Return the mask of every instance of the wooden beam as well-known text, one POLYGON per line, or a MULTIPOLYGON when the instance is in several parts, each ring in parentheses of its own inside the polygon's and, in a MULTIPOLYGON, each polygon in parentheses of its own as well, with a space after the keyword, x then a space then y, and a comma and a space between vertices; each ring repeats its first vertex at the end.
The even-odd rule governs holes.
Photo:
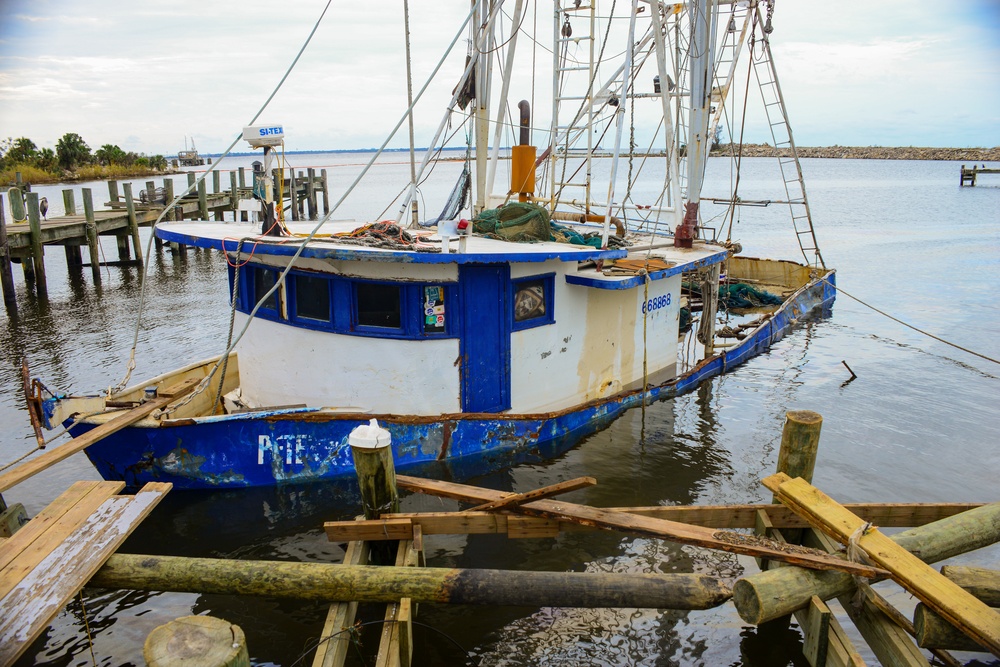
POLYGON ((91 580, 90 585, 101 588, 252 595, 305 600, 377 602, 389 603, 407 596, 417 602, 483 605, 589 607, 604 608, 707 609, 721 605, 732 595, 727 585, 719 579, 701 574, 592 573, 379 566, 356 566, 322 563, 195 558, 148 555, 115 554, 91 580))
POLYGON ((991 607, 1000 607, 1000 570, 964 566, 946 565, 941 568, 942 575, 954 582, 991 607))
POLYGON ((466 512, 483 511, 493 511, 512 507, 533 500, 539 500, 575 490, 592 486, 597 484, 597 480, 592 477, 580 477, 521 493, 516 493, 505 494, 504 498, 482 504, 464 511, 466 512))
MULTIPOLYGON (((794 567, 783 567, 749 575, 737 580, 734 586, 734 604, 741 618, 749 623, 758 624, 783 616, 808 604, 813 594, 825 600, 854 592, 855 582, 848 574, 812 571, 794 567)), ((893 535, 891 539, 926 562, 932 563, 988 546, 1000 541, 1000 502, 986 505, 893 535)))
POLYGON ((894 580, 958 628, 985 646, 995 655, 1000 656, 1000 615, 982 602, 895 543, 876 528, 867 526, 865 521, 848 511, 823 493, 800 478, 792 480, 782 473, 761 480, 765 486, 773 492, 786 504, 796 509, 818 528, 844 544, 854 541, 867 555, 870 560, 888 569, 894 580))
MULTIPOLYGON (((351 629, 354 624, 358 605, 356 601, 334 603, 330 606, 313 661, 313 667, 342 667, 346 659, 351 643, 351 629)), ((368 548, 364 542, 353 541, 348 544, 343 561, 343 565, 367 565, 368 548)))
MULTIPOLYGON (((813 569, 828 570, 839 570, 870 577, 880 575, 880 569, 854 563, 816 551, 770 544, 762 545, 760 539, 749 539, 747 535, 721 532, 694 525, 618 512, 558 501, 540 500, 517 506, 517 511, 532 515, 569 521, 604 529, 615 530, 687 544, 747 555, 767 557, 813 569)), ((484 502, 503 499, 503 492, 447 482, 397 475, 397 484, 401 487, 430 494, 471 502, 484 502)))
POLYGON ((175 399, 192 391, 198 383, 199 379, 191 379, 186 381, 171 395, 160 396, 137 407, 119 414, 108 421, 60 446, 50 450, 0 475, 0 493, 97 442, 102 439, 140 420, 167 405, 175 399))

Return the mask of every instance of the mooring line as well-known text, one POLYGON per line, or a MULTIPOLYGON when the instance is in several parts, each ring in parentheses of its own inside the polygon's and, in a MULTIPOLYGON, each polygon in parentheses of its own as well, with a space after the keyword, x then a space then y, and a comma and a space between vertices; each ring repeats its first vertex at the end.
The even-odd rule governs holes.
POLYGON ((993 363, 1000 364, 1000 360, 988 356, 974 351, 944 339, 936 335, 921 329, 895 317, 879 309, 848 293, 838 286, 832 283, 826 278, 822 278, 822 281, 829 285, 839 292, 852 299, 864 306, 902 325, 945 344, 993 363))

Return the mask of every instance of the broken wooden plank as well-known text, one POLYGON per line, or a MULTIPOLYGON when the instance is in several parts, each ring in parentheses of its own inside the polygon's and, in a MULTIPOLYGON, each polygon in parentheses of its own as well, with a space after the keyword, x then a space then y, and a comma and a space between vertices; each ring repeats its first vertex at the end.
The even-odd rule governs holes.
POLYGON ((55 500, 54 513, 43 512, 0 547, 0 599, 5 596, 33 569, 68 537, 89 521, 93 514, 107 501, 124 487, 124 482, 106 482, 102 483, 79 483, 55 500), (66 506, 65 501, 74 498, 73 505, 66 506), (83 492, 70 495, 74 490, 83 492))
POLYGON ((177 398, 192 391, 198 383, 199 379, 190 379, 171 389, 172 394, 160 396, 129 410, 125 411, 93 429, 10 470, 0 476, 0 493, 82 450, 104 438, 146 417, 155 411, 166 406, 177 398))
POLYGON ((0 664, 11 664, 46 628, 59 611, 87 582, 120 545, 134 528, 146 517, 173 485, 163 483, 148 483, 134 496, 116 496, 105 501, 92 516, 57 546, 0 599, 0 664))
MULTIPOLYGON (((351 642, 351 629, 354 624, 358 605, 358 601, 331 603, 313 661, 313 667, 343 667, 351 642)), ((364 542, 353 541, 348 544, 343 561, 343 565, 366 565, 368 550, 364 542)))
MULTIPOLYGON (((540 500, 517 506, 518 512, 549 518, 571 521, 605 529, 622 531, 697 546, 705 547, 753 556, 764 556, 814 569, 844 571, 872 578, 882 573, 879 569, 846 561, 842 559, 797 547, 765 546, 745 535, 734 533, 724 533, 694 525, 589 507, 560 501, 540 500)), ((502 499, 503 492, 447 482, 397 475, 397 483, 400 487, 469 502, 480 502, 502 499)))
POLYGON ((795 509, 819 529, 845 545, 854 540, 870 560, 888 569, 893 579, 958 628, 985 646, 996 655, 1000 657, 1000 615, 982 602, 895 543, 876 528, 868 526, 865 521, 848 511, 818 489, 799 478, 792 480, 782 473, 763 479, 764 485, 788 505, 795 509))
POLYGON ((533 500, 539 500, 575 490, 595 485, 598 481, 592 477, 580 477, 521 493, 506 494, 504 498, 488 502, 466 510, 464 512, 485 511, 493 511, 511 507, 533 500))
MULTIPOLYGON (((759 624, 785 615, 808 604, 813 594, 825 600, 854 592, 855 581, 845 573, 814 571, 796 567, 783 567, 745 576, 737 580, 734 586, 734 605, 742 619, 753 624, 759 624)), ((992 545, 1000 541, 1000 502, 983 506, 893 535, 892 540, 926 562, 932 563, 992 545)))

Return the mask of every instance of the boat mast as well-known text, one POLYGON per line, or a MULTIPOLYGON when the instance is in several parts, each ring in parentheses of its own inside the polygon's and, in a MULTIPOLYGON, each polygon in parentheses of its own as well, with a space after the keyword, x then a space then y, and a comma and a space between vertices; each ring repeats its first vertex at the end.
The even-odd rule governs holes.
POLYGON ((710 1, 698 0, 691 4, 689 56, 690 83, 689 124, 687 150, 687 200, 683 222, 675 231, 675 247, 691 248, 697 231, 700 199, 707 156, 707 149, 710 145, 708 138, 708 122, 710 114, 713 43, 711 31, 710 1))
POLYGON ((476 59, 475 96, 474 107, 476 154, 476 200, 472 215, 478 215, 487 205, 487 174, 489 135, 489 100, 490 78, 493 44, 492 25, 486 24, 492 12, 487 10, 487 0, 477 0, 476 15, 473 26, 474 37, 473 43, 480 51, 473 55, 476 59), (491 30, 485 39, 478 39, 476 33, 481 30, 491 30))
POLYGON ((410 188, 411 227, 416 228, 419 224, 418 202, 416 196, 417 179, 416 174, 414 139, 413 100, 411 64, 409 18, 408 0, 404 0, 403 4, 404 12, 404 22, 406 67, 408 118, 411 181, 410 188))

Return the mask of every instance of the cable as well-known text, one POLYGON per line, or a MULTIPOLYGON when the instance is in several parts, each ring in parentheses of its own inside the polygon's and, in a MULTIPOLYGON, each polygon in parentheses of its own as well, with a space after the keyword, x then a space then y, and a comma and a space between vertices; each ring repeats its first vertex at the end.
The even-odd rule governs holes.
POLYGON ((830 282, 826 277, 821 280, 839 292, 845 295, 864 306, 900 324, 940 342, 993 363, 1000 364, 1000 360, 996 359, 961 346, 907 323, 873 306, 846 292, 836 285, 830 282))
MULTIPOLYGON (((345 633, 352 633, 364 627, 374 625, 384 625, 390 623, 400 623, 400 621, 393 619, 382 619, 356 623, 349 627, 330 635, 318 639, 313 646, 304 653, 294 662, 288 667, 295 667, 301 663, 311 653, 317 649, 322 644, 336 638, 345 633)), ((449 635, 441 630, 430 625, 414 620, 410 620, 411 625, 422 627, 434 631, 446 639, 465 654, 465 658, 471 658, 470 652, 462 646, 459 642, 449 635)))

